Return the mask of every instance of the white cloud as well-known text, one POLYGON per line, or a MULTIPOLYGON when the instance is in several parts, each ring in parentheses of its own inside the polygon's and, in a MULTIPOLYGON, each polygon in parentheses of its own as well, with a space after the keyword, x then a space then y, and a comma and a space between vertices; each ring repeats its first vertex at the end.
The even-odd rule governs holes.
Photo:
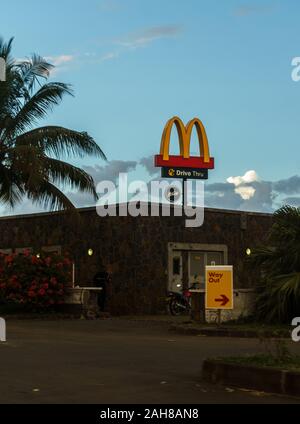
POLYGON ((255 170, 247 171, 244 176, 232 176, 228 178, 226 183, 215 183, 206 185, 206 205, 213 207, 226 208, 242 210, 249 210, 264 212, 272 212, 275 206, 274 202, 277 197, 273 186, 275 183, 261 180, 255 170))
POLYGON ((107 61, 112 60, 118 58, 119 54, 118 52, 110 52, 102 56, 100 60, 103 61, 107 61))
POLYGON ((252 198, 255 194, 256 191, 254 187, 248 186, 240 186, 235 189, 235 193, 239 194, 242 198, 244 200, 248 200, 252 198))
POLYGON ((115 44, 130 49, 136 49, 141 47, 145 47, 154 41, 161 39, 173 38, 180 35, 182 32, 182 27, 175 25, 171 25, 167 26, 161 26, 149 28, 146 28, 137 33, 128 35, 123 38, 116 41, 115 44))
POLYGON ((256 172, 257 171, 251 170, 249 171, 247 171, 244 176, 235 176, 237 177, 232 176, 227 179, 227 182, 231 184, 233 184, 237 187, 238 187, 244 184, 247 184, 259 181, 259 178, 256 172))
MULTIPOLYGON (((272 182, 259 178, 256 171, 252 170, 247 172, 242 176, 232 176, 228 178, 226 182, 205 183, 205 205, 209 207, 238 210, 266 212, 271 213, 284 204, 288 204, 300 206, 300 176, 296 175, 286 179, 272 182), (288 193, 291 197, 285 197, 288 193)), ((88 166, 83 166, 83 169, 93 177, 96 184, 101 181, 108 180, 118 184, 119 173, 123 172, 132 173, 142 166, 153 179, 160 179, 158 175, 159 169, 154 167, 153 159, 153 155, 136 161, 114 160, 107 162, 102 165, 88 166)), ((33 206, 31 202, 25 198, 24 201, 13 210, 0 205, 0 215, 6 215, 32 213, 42 211, 41 208, 33 206)), ((77 207, 82 207, 94 205, 95 201, 89 194, 74 191, 65 193, 77 207)), ((149 182, 149 177, 145 176, 145 183, 149 182)))
POLYGON ((262 14, 271 13, 273 10, 275 6, 274 4, 266 5, 257 5, 257 6, 249 4, 245 4, 235 9, 234 14, 239 17, 246 17, 252 15, 258 15, 262 14))
POLYGON ((110 49, 107 53, 100 55, 96 53, 85 53, 84 56, 89 59, 94 59, 95 63, 99 63, 116 59, 124 53, 142 48, 148 47, 152 42, 162 39, 169 39, 174 38, 178 36, 182 33, 182 27, 175 25, 167 25, 163 26, 160 26, 148 28, 143 29, 138 32, 125 35, 117 39, 111 40, 106 44, 110 44, 110 49))
POLYGON ((69 65, 75 60, 75 56, 71 55, 63 54, 64 55, 52 56, 46 56, 44 59, 53 65, 54 65, 54 69, 51 71, 51 75, 54 76, 61 72, 68 70, 68 65, 69 65))
POLYGON ((76 58, 72 55, 60 55, 58 56, 49 56, 45 57, 45 60, 49 61, 51 64, 57 67, 64 65, 73 61, 76 58))
POLYGON ((236 187, 234 191, 235 191, 236 194, 240 195, 243 200, 249 200, 253 197, 254 197, 256 190, 254 187, 249 185, 249 184, 254 183, 259 181, 259 178, 255 170, 251 170, 246 172, 243 176, 232 176, 227 179, 227 183, 232 184, 236 187))

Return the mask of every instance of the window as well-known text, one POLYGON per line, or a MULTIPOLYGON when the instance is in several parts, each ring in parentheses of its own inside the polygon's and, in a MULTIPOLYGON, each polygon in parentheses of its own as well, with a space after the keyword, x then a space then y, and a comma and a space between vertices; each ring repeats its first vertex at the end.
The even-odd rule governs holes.
POLYGON ((224 264, 224 256, 223 252, 213 251, 189 251, 189 283, 191 286, 196 284, 198 288, 204 289, 205 285, 205 265, 220 265, 224 264))
POLYGON ((180 275, 181 267, 181 262, 180 257, 174 257, 173 260, 173 275, 180 275))
POLYGON ((190 252, 190 275, 196 279, 201 275, 204 275, 205 269, 205 253, 203 252, 190 252))
POLYGON ((221 252, 207 252, 207 258, 206 265, 222 265, 224 264, 223 253, 221 252))

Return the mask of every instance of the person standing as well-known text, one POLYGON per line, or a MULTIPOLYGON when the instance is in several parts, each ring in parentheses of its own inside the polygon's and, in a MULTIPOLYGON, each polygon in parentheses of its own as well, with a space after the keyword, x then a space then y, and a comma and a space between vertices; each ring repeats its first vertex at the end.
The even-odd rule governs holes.
POLYGON ((109 286, 111 279, 111 273, 107 271, 109 271, 109 269, 105 269, 105 268, 106 267, 102 266, 101 267, 94 277, 93 280, 94 285, 102 289, 100 293, 98 295, 98 305, 101 311, 103 312, 107 306, 107 299, 109 290, 109 286))

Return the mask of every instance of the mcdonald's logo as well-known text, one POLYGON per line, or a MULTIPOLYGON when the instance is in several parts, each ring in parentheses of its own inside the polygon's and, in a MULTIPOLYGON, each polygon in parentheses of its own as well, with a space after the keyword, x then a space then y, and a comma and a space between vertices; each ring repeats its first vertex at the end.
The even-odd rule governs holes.
POLYGON ((195 168, 200 169, 214 169, 214 158, 210 157, 209 144, 204 126, 200 119, 196 118, 192 119, 186 126, 179 117, 174 117, 168 121, 164 129, 161 142, 160 155, 155 155, 155 166, 160 167, 195 168), (174 126, 176 127, 179 139, 180 153, 179 157, 170 155, 170 147, 171 133, 174 126), (196 128, 199 142, 200 156, 190 156, 191 137, 194 128, 196 128))

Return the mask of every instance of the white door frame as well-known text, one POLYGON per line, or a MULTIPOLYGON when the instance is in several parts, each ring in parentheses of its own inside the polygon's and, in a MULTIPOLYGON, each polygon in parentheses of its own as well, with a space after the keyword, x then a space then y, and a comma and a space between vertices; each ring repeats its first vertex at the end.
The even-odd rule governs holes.
MULTIPOLYGON (((227 245, 221 244, 211 244, 189 243, 179 243, 169 242, 168 245, 168 289, 172 288, 173 268, 173 257, 175 251, 194 251, 215 252, 219 252, 223 253, 224 261, 224 265, 228 265, 228 249, 227 245)), ((188 260, 189 262, 189 257, 188 260)))

